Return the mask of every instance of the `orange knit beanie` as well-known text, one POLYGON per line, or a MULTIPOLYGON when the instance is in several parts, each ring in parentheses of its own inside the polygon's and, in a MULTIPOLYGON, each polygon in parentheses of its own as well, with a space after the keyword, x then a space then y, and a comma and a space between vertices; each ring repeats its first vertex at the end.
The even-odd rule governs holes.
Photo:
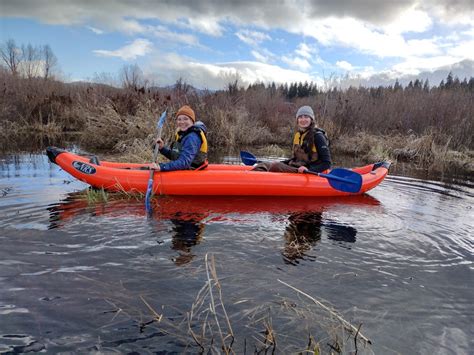
POLYGON ((184 105, 178 110, 176 114, 176 118, 181 115, 185 115, 189 117, 194 123, 195 121, 195 114, 193 110, 188 105, 184 105))

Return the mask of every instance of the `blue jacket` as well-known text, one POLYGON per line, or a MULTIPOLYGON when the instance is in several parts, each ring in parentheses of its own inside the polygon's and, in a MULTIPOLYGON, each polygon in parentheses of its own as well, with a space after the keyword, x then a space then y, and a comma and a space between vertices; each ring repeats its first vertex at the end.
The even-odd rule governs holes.
MULTIPOLYGON (((177 160, 172 161, 165 163, 159 163, 160 170, 164 172, 169 171, 182 170, 186 170, 191 168, 191 164, 199 151, 202 143, 200 138, 197 133, 193 132, 185 136, 182 141, 182 151, 177 160)), ((171 151, 169 147, 163 147, 159 152, 167 158, 171 160, 171 151)))

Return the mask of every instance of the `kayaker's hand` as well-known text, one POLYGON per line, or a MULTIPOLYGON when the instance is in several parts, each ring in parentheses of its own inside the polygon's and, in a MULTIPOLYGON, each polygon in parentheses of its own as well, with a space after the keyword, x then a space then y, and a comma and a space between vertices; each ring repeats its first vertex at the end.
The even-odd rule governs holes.
POLYGON ((152 163, 151 165, 151 169, 156 171, 160 171, 161 170, 159 165, 155 163, 152 163))
POLYGON ((303 173, 309 169, 304 166, 300 166, 298 169, 298 173, 303 173))
POLYGON ((158 140, 157 138, 156 145, 157 143, 160 150, 164 147, 164 142, 160 137, 158 140))

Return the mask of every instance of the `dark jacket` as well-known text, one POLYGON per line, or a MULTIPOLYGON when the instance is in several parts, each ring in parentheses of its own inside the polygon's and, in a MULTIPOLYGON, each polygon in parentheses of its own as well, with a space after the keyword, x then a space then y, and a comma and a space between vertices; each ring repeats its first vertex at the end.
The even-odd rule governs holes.
POLYGON ((164 172, 169 171, 180 170, 184 170, 191 169, 193 161, 198 154, 202 143, 199 135, 195 132, 191 132, 183 137, 181 141, 181 146, 180 153, 176 160, 171 159, 175 158, 173 150, 168 147, 164 147, 160 149, 160 153, 166 157, 172 161, 165 163, 159 163, 160 170, 164 172))
POLYGON ((295 167, 306 166, 310 171, 317 172, 321 172, 331 168, 331 156, 329 148, 329 141, 324 131, 317 128, 313 128, 306 132, 299 132, 295 134, 293 145, 293 157, 285 162, 287 164, 295 167))

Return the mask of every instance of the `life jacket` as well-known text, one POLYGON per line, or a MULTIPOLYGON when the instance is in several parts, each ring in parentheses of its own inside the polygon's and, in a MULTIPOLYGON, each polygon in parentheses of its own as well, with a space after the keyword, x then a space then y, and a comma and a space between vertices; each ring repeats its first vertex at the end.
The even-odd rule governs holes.
POLYGON ((191 169, 195 169, 199 170, 207 167, 208 163, 207 158, 208 148, 208 144, 204 128, 200 125, 193 125, 185 131, 177 131, 175 135, 175 140, 171 146, 171 160, 177 160, 182 152, 182 141, 188 134, 195 133, 198 135, 201 140, 201 145, 199 150, 191 164, 191 169))
POLYGON ((329 147, 329 140, 324 130, 317 128, 310 129, 303 132, 299 131, 295 133, 293 141, 293 147, 292 149, 293 155, 291 159, 288 164, 295 167, 307 166, 311 163, 318 161, 319 158, 317 149, 314 143, 314 136, 312 140, 310 140, 309 132, 313 132, 314 135, 319 134, 323 134, 327 144, 329 147))

